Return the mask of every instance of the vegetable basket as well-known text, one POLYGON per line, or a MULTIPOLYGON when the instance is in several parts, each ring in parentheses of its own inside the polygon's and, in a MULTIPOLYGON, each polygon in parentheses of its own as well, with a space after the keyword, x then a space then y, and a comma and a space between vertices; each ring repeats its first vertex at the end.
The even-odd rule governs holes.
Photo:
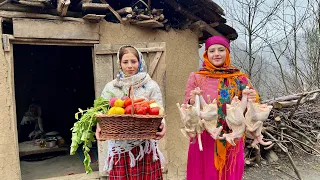
POLYGON ((134 108, 133 104, 134 92, 132 86, 129 90, 129 98, 132 91, 132 105, 131 114, 127 114, 119 115, 118 114, 112 115, 101 114, 96 116, 101 129, 100 139, 104 140, 126 140, 149 139, 156 139, 156 131, 157 133, 162 120, 166 115, 142 115, 134 114, 134 108))

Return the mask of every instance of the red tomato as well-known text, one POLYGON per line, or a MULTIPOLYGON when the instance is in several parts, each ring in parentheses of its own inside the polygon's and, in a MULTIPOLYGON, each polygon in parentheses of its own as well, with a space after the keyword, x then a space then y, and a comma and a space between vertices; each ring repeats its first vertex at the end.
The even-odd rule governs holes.
POLYGON ((132 104, 132 100, 129 98, 127 98, 124 102, 124 107, 126 107, 132 104))
POLYGON ((150 109, 150 108, 149 104, 141 104, 141 107, 146 108, 146 112, 149 113, 150 109))
POLYGON ((151 115, 159 115, 159 109, 160 111, 159 107, 152 107, 154 108, 150 108, 149 113, 151 115))
POLYGON ((133 106, 130 105, 126 107, 125 110, 125 114, 131 114, 132 107, 131 109, 131 107, 133 106))
POLYGON ((147 108, 142 106, 137 106, 135 109, 135 114, 146 115, 147 111, 147 108))

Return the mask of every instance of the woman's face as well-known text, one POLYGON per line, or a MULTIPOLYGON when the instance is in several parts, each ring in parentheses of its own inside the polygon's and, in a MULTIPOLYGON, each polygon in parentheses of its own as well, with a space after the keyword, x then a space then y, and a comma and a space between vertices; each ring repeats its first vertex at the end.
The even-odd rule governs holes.
POLYGON ((139 63, 138 59, 135 55, 130 52, 125 54, 122 57, 121 61, 120 65, 121 63, 121 68, 124 74, 128 76, 130 76, 135 75, 138 71, 139 63))
POLYGON ((226 59, 226 52, 227 54, 226 48, 222 45, 218 44, 214 44, 209 47, 207 53, 209 61, 215 66, 218 67, 224 66, 223 65, 226 59))

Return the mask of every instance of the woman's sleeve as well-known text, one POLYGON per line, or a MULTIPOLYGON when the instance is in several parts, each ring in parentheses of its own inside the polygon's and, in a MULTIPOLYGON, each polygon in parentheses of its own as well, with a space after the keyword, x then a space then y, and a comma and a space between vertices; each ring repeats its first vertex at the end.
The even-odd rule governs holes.
POLYGON ((157 104, 161 105, 163 107, 162 93, 161 92, 159 85, 158 86, 157 82, 153 81, 153 87, 151 91, 150 98, 150 100, 155 100, 157 104))
POLYGON ((190 92, 196 88, 195 73, 193 72, 191 72, 188 80, 186 85, 185 96, 184 103, 187 104, 188 104, 188 102, 190 98, 190 92))
POLYGON ((112 82, 111 84, 110 82, 106 84, 101 94, 101 98, 102 97, 105 99, 110 99, 111 98, 111 94, 106 92, 109 92, 107 91, 112 92, 112 82))
MULTIPOLYGON (((157 104, 161 105, 163 109, 164 107, 162 98, 162 94, 159 86, 157 83, 158 82, 153 81, 154 83, 152 84, 154 84, 152 89, 151 91, 150 100, 155 100, 157 104)), ((162 121, 163 124, 165 124, 165 118, 163 118, 162 121)))

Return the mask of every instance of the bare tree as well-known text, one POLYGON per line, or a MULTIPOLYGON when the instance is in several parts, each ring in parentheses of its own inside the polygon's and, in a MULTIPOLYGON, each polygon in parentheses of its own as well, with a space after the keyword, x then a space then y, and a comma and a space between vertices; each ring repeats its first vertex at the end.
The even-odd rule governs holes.
POLYGON ((310 0, 311 8, 309 9, 312 9, 311 13, 312 17, 310 22, 309 20, 309 24, 311 24, 311 27, 309 26, 305 28, 306 50, 307 53, 306 58, 307 56, 306 63, 306 68, 305 66, 307 77, 306 79, 310 86, 314 86, 315 87, 320 88, 320 53, 319 46, 320 48, 320 1, 318 0, 310 0))
POLYGON ((274 15, 278 12, 280 6, 283 2, 283 0, 274 0, 272 4, 266 0, 232 0, 228 1, 225 1, 224 6, 229 17, 233 24, 237 29, 240 39, 245 41, 235 45, 241 51, 245 52, 247 56, 246 58, 240 57, 242 59, 237 59, 237 55, 234 55, 236 60, 238 64, 248 75, 251 78, 256 76, 259 77, 258 73, 260 72, 262 62, 257 59, 257 54, 263 50, 266 46, 265 42, 259 38, 264 34, 269 33, 271 31, 267 25, 269 23, 273 20, 274 15), (257 65, 260 67, 255 67, 257 65))
POLYGON ((232 43, 232 55, 235 65, 239 67, 249 75, 255 86, 264 90, 263 94, 270 96, 277 94, 284 94, 300 92, 313 86, 320 88, 320 27, 320 0, 276 0, 272 1, 264 0, 231 0, 227 1, 219 1, 221 5, 226 11, 227 18, 232 25, 237 31, 239 35, 238 40, 232 43), (266 75, 270 80, 265 80, 266 75))

